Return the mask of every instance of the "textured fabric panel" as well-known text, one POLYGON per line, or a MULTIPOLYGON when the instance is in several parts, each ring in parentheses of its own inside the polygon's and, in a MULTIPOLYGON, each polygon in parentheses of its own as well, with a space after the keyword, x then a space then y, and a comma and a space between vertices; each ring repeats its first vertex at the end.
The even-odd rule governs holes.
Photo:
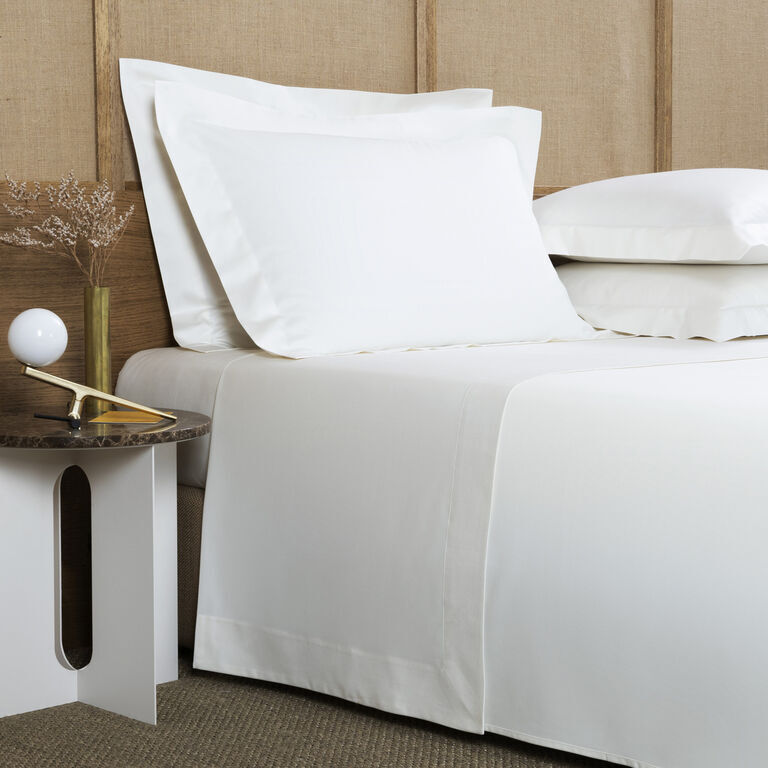
POLYGON ((200 554, 204 490, 189 486, 177 485, 178 511, 178 602, 179 646, 192 649, 194 645, 194 639, 197 607, 200 566, 200 554))
POLYGON ((766 0, 743 0, 736 5, 729 5, 721 0, 675 0, 673 39, 674 60, 673 101, 673 168, 708 167, 745 167, 768 168, 768 13, 766 0))
POLYGON ((611 176, 653 170, 654 77, 654 0, 485 0, 476 3, 465 0, 440 0, 438 7, 438 88, 481 86, 495 89, 495 105, 514 104, 543 110, 543 132, 537 185, 572 185, 611 176))
POLYGON ((54 180, 73 169, 80 180, 95 180, 96 173, 92 0, 69 0, 65 3, 55 3, 48 0, 0 0, 0 149, 1 169, 18 178, 54 180))
MULTIPOLYGON (((368 0, 282 0, 278 2, 254 2, 250 0, 230 0, 223 4, 207 0, 123 0, 121 4, 121 56, 152 59, 181 65, 250 77, 286 85, 399 92, 414 92, 416 88, 414 0, 390 0, 372 3, 368 0)), ((137 179, 131 146, 126 145, 126 179, 137 179)))

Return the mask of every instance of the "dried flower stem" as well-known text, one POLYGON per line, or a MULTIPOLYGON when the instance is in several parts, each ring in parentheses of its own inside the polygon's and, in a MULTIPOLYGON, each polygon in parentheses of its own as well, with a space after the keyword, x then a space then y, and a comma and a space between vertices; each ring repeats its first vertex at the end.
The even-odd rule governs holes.
POLYGON ((40 252, 51 252, 72 258, 91 286, 102 286, 106 267, 112 253, 125 231, 127 223, 134 210, 133 204, 121 214, 114 205, 115 194, 106 180, 99 183, 89 196, 71 171, 60 180, 59 186, 49 185, 43 191, 37 181, 30 191, 25 182, 17 182, 6 175, 10 197, 14 204, 3 203, 5 210, 14 218, 23 222, 8 233, 0 234, 0 242, 40 252), (50 210, 47 214, 41 203, 44 194, 50 210))

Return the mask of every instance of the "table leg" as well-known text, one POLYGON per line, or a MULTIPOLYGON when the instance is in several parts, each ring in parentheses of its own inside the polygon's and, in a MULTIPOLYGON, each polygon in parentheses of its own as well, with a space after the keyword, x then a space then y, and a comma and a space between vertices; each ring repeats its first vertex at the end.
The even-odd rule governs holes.
POLYGON ((155 653, 156 684, 178 680, 179 667, 178 644, 178 587, 177 564, 177 493, 176 444, 159 444, 154 446, 155 458, 154 488, 155 492, 154 515, 155 653))
POLYGON ((90 480, 92 497, 93 655, 90 664, 78 673, 78 700, 149 723, 156 723, 155 686, 157 679, 164 681, 177 678, 176 602, 175 445, 156 445, 142 448, 88 451, 80 463, 90 480))

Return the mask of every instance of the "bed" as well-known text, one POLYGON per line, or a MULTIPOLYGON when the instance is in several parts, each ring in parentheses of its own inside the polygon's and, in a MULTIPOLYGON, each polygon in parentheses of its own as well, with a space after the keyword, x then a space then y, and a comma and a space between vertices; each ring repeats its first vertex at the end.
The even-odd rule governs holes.
POLYGON ((122 61, 123 89, 175 333, 190 350, 138 354, 120 376, 119 391, 134 399, 204 408, 214 418, 210 444, 191 455, 184 474, 206 478, 193 661, 198 668, 294 685, 467 731, 491 731, 628 765, 689 768, 751 761, 766 749, 764 734, 744 723, 765 705, 759 650, 768 638, 748 592, 766 576, 760 549, 766 493, 759 468, 765 442, 760 403, 768 369, 768 299, 751 278, 768 268, 768 172, 718 168, 622 177, 573 187, 531 204, 542 115, 522 107, 489 107, 490 93, 464 90, 408 97, 288 88, 145 61, 122 61), (567 256, 600 296, 590 325, 579 315, 548 254, 567 256), (674 307, 670 338, 626 338, 603 305, 653 318, 674 307), (627 265, 660 283, 661 308, 616 297, 616 288, 644 284, 627 265), (727 345, 685 339, 706 335, 700 322, 733 313, 727 345), (668 280, 669 264, 685 271, 679 283, 668 280), (257 349, 238 348, 244 335, 257 349))
MULTIPOLYGON (((542 107, 547 115, 535 184, 523 146, 536 129, 526 109, 509 117, 529 129, 518 158, 528 200, 597 178, 697 165, 765 165, 756 140, 765 124, 749 81, 732 77, 716 99, 707 83, 708 121, 696 119, 702 97, 699 52, 723 45, 719 62, 732 76, 731 49, 750 34, 713 39, 705 30, 717 15, 680 1, 673 18, 683 33, 672 47, 672 3, 484 4, 420 1, 377 5, 336 3, 329 23, 321 3, 306 6, 316 23, 297 24, 287 4, 238 11, 259 24, 233 24, 226 38, 200 46, 192 29, 223 29, 216 7, 145 9, 123 2, 123 15, 96 25, 100 174, 127 185, 119 199, 137 204, 137 215, 116 254, 113 333, 118 392, 134 400, 212 414, 213 436, 179 450, 180 643, 195 650, 195 666, 301 686, 469 731, 490 731, 639 768, 709 768, 760 763, 765 753, 765 600, 754 585, 764 582, 763 394, 768 343, 764 338, 717 343, 602 334, 601 338, 282 359, 254 349, 248 332, 262 320, 234 314, 227 295, 251 283, 222 283, 211 263, 188 262, 189 283, 165 273, 162 289, 154 252, 200 246, 200 231, 212 225, 175 210, 173 193, 159 216, 154 178, 170 161, 158 153, 154 169, 124 146, 117 55, 167 60, 293 84, 388 91, 389 105, 408 112, 406 92, 493 85, 496 103, 542 107), (732 94, 739 89, 754 109, 732 121, 732 94), (181 323, 209 327, 205 338, 186 335, 176 327, 181 323), (672 103, 679 114, 673 163, 672 103), (672 55, 681 87, 672 92, 672 55)), ((41 276, 16 253, 10 316, 28 305, 24 285, 49 281, 70 327, 77 327, 80 308, 67 275, 41 276)), ((77 379, 78 336, 59 373, 77 379)), ((488 96, 472 88, 458 97, 466 107, 483 108, 488 96)), ((14 393, 10 371, 2 371, 2 394, 14 393)), ((265 119, 239 106, 236 120, 265 119)), ((29 408, 38 394, 31 390, 15 405, 29 408)), ((744 44, 747 62, 765 47, 744 44)), ((287 105, 268 87, 271 107, 287 105)), ((173 66, 162 79, 184 81, 173 66)), ((223 95, 242 97, 240 82, 223 95)))
MULTIPOLYGON (((252 351, 207 355, 175 349, 139 352, 120 374, 121 394, 153 400, 162 394, 215 414, 208 470, 195 660, 197 667, 297 685, 468 730, 492 731, 629 765, 723 765, 727 759, 745 763, 765 747, 762 729, 744 729, 744 722, 765 707, 759 655, 765 639, 752 586, 765 576, 760 548, 743 545, 764 533, 765 490, 748 479, 758 477, 763 427, 747 403, 762 396, 768 340, 749 340, 722 346, 700 341, 608 337, 603 340, 286 361, 252 351), (738 474, 717 472, 718 451, 732 429, 739 434, 738 474), (693 414, 711 404, 697 431, 680 407, 683 392, 693 414), (205 389, 187 384, 203 364, 210 373, 205 389), (735 404, 727 393, 737 381, 743 397, 735 404), (717 717, 722 726, 704 737, 703 727, 717 717), (733 508, 734 484, 740 484, 738 512, 733 508)), ((202 451, 185 459, 182 478, 195 483, 207 458, 202 451)))

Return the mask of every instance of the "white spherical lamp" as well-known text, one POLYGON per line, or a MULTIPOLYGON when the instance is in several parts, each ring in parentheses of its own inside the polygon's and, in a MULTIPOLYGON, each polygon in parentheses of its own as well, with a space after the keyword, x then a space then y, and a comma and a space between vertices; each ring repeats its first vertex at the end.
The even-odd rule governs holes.
POLYGON ((60 317, 47 309, 33 308, 20 313, 12 322, 8 331, 8 345, 14 357, 20 362, 32 367, 44 367, 57 361, 66 350, 68 339, 66 327, 60 317))

